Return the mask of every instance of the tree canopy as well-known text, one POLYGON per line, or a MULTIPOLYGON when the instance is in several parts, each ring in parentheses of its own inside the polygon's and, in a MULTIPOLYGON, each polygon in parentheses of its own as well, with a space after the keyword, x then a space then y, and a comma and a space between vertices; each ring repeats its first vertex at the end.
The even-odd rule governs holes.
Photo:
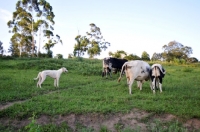
POLYGON ((142 59, 138 56, 134 54, 130 54, 126 56, 125 55, 124 59, 131 60, 140 60, 142 59))
POLYGON ((154 61, 161 60, 162 58, 162 54, 160 53, 155 53, 157 52, 153 53, 151 60, 154 61))
POLYGON ((165 59, 167 61, 171 61, 175 59, 182 59, 187 60, 190 56, 191 53, 192 55, 192 48, 187 46, 185 46, 182 44, 176 41, 172 41, 170 42, 166 45, 165 45, 162 47, 164 51, 162 54, 163 59, 165 59))
POLYGON ((73 52, 74 56, 78 56, 79 57, 83 55, 84 55, 84 54, 88 49, 89 40, 85 37, 87 36, 83 36, 83 38, 81 35, 77 35, 79 36, 76 36, 75 40, 78 42, 74 45, 74 54, 73 52))
POLYGON ((127 54, 125 51, 121 50, 117 50, 117 51, 113 53, 111 52, 108 53, 110 57, 111 56, 117 58, 123 58, 128 55, 127 54))
POLYGON ((101 55, 100 54, 102 50, 106 50, 110 44, 109 42, 105 41, 105 40, 102 35, 100 28, 98 27, 93 23, 91 23, 90 26, 91 27, 89 32, 86 32, 86 35, 88 36, 83 36, 79 35, 75 37, 76 42, 77 42, 74 46, 74 52, 73 50, 74 56, 80 56, 84 55, 85 52, 87 52, 87 54, 88 54, 90 58, 92 58, 97 55, 101 55))
POLYGON ((4 51, 3 44, 0 40, 0 56, 3 56, 4 51))
POLYGON ((36 42, 33 37, 38 34, 37 33, 39 28, 42 28, 43 35, 48 38, 52 37, 54 36, 53 31, 54 30, 53 25, 55 24, 54 19, 55 15, 54 15, 52 6, 47 1, 43 0, 19 0, 16 4, 16 10, 13 14, 13 19, 9 21, 8 22, 7 24, 10 29, 11 27, 10 33, 14 33, 11 39, 11 45, 9 51, 10 53, 11 51, 11 55, 21 56, 23 53, 27 56, 33 55, 34 54, 36 55, 37 50, 36 52, 37 47, 35 46, 36 42))
POLYGON ((149 54, 145 51, 143 51, 141 57, 142 61, 143 60, 149 61, 150 59, 150 58, 149 54))

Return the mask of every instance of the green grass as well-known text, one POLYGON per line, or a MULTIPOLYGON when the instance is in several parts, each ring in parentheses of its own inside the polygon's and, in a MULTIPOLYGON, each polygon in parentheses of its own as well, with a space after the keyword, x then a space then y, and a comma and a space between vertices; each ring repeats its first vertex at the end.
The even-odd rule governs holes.
MULTIPOLYGON (((101 113, 103 114, 121 112, 126 113, 135 108, 137 108, 158 114, 169 113, 185 119, 194 118, 200 118, 200 73, 200 64, 190 65, 175 65, 167 63, 162 63, 167 72, 163 81, 163 93, 160 94, 157 89, 155 96, 149 86, 149 82, 144 83, 142 92, 137 88, 135 82, 132 89, 132 95, 128 95, 128 87, 124 76, 120 83, 117 82, 119 75, 114 75, 113 78, 106 79, 101 77, 102 64, 102 60, 78 59, 21 59, 11 60, 0 60, 0 103, 4 104, 7 102, 26 100, 25 102, 11 106, 4 110, 0 111, 0 118, 21 119, 19 120, 30 118, 34 112, 38 117, 41 115, 47 115, 51 116, 60 115, 64 115, 72 113, 76 114, 95 113, 101 113), (32 79, 37 76, 38 72, 45 69, 58 69, 63 66, 66 67, 70 71, 66 74, 62 73, 60 80, 60 88, 53 88, 53 79, 47 78, 43 84, 41 89, 36 87, 37 82, 32 79)), ((57 128, 52 125, 52 131, 57 128)), ((103 127, 101 131, 104 131, 103 127)))

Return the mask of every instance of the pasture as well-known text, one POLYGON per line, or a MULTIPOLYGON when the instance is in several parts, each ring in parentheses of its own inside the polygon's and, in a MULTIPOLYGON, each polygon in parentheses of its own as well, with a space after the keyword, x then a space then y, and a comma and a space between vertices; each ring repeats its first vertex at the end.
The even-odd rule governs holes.
MULTIPOLYGON (((132 90, 132 95, 129 94, 125 76, 124 75, 120 83, 116 82, 120 74, 116 74, 111 78, 106 79, 101 77, 102 65, 102 61, 97 59, 85 59, 81 58, 71 59, 36 59, 23 58, 21 59, 0 59, 0 131, 49 131, 91 131, 127 131, 125 132, 138 131, 200 131, 200 64, 188 64, 180 65, 168 63, 162 63, 166 71, 165 77, 163 80, 163 94, 156 90, 155 96, 149 86, 149 82, 145 82, 141 92, 136 86, 136 82, 134 82, 132 90), (60 79, 59 88, 54 88, 52 78, 47 78, 42 85, 41 89, 36 87, 37 81, 32 80, 37 76, 39 71, 47 69, 58 69, 64 66, 70 72, 62 74, 60 79)), ((148 63, 152 65, 153 61, 148 63)))

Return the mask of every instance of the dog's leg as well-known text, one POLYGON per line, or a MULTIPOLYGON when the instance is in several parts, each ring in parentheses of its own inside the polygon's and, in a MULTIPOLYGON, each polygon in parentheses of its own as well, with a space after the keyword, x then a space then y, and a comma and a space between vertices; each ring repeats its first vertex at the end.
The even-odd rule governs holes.
POLYGON ((56 79, 56 82, 58 88, 59 86, 59 81, 60 75, 58 75, 56 79))
POLYGON ((59 86, 59 78, 56 79, 57 85, 58 88, 59 86))
POLYGON ((41 89, 41 87, 40 83, 42 78, 41 77, 41 71, 38 75, 38 78, 37 87, 40 87, 41 89))
POLYGON ((54 87, 56 87, 57 83, 57 79, 54 79, 54 87))
POLYGON ((40 79, 39 79, 37 83, 37 87, 39 87, 40 79))
POLYGON ((39 85, 41 89, 41 84, 43 83, 46 78, 47 77, 42 75, 39 77, 41 77, 39 85))

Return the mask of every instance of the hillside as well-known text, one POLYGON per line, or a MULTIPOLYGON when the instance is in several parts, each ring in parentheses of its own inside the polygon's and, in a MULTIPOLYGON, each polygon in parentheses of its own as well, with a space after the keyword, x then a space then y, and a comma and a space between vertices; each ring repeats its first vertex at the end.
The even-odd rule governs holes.
MULTIPOLYGON (((135 81, 132 90, 132 95, 128 94, 125 76, 119 84, 117 80, 120 74, 116 74, 111 78, 106 79, 101 77, 102 65, 102 61, 97 59, 85 59, 81 58, 77 59, 35 59, 23 58, 19 59, 0 60, 0 113, 0 130, 5 131, 26 131, 30 130, 47 131, 122 131, 168 131, 172 130, 179 131, 196 131, 200 130, 200 80, 200 64, 195 64, 179 65, 168 63, 162 63, 167 72, 163 82, 163 93, 159 93, 158 89, 154 95, 149 86, 149 82, 145 82, 141 92, 136 86, 135 81), (36 88, 37 81, 33 80, 40 71, 47 69, 58 69, 65 66, 69 72, 61 75, 59 88, 54 88, 52 78, 47 78, 42 85, 42 88, 36 88)), ((149 62, 151 66, 154 62, 149 62)))

